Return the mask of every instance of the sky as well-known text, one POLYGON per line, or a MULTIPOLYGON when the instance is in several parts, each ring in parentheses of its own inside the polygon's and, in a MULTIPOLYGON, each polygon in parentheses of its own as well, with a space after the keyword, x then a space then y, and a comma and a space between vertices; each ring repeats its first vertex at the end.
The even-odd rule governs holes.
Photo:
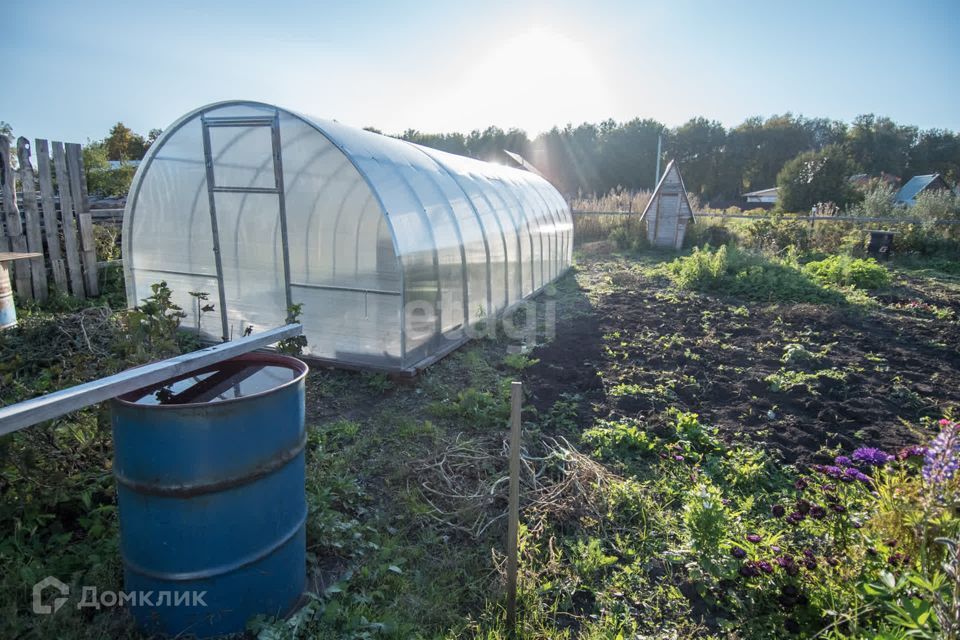
POLYGON ((259 100, 314 115, 396 134, 410 128, 426 132, 466 132, 491 125, 522 128, 530 135, 569 123, 653 118, 673 127, 699 115, 732 127, 748 117, 786 113, 849 120, 862 113, 884 114, 903 124, 960 130, 960 0, 713 1, 709 0, 548 2, 440 0, 399 1, 169 0, 100 2, 96 0, 4 0, 0 119, 11 124, 16 135, 83 142, 103 138, 117 120, 144 134, 204 104, 229 99, 259 100))

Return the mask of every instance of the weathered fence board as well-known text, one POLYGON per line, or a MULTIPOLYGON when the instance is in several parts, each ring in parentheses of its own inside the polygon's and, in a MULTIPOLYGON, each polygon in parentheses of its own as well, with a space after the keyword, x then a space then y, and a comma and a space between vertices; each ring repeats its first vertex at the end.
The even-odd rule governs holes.
POLYGON ((17 153, 24 207, 24 224, 26 228, 26 235, 29 252, 40 254, 36 257, 31 259, 31 274, 33 294, 36 299, 42 301, 46 299, 48 294, 46 271, 43 255, 43 242, 34 171, 31 161, 31 150, 29 141, 23 137, 17 139, 17 153))
MULTIPOLYGON (((18 253, 28 253, 27 240, 23 232, 23 227, 16 196, 16 173, 12 165, 11 141, 5 136, 0 136, 0 184, 3 188, 3 198, 4 220, 6 231, 6 237, 3 248, 18 253)), ((19 295, 29 299, 33 298, 30 261, 22 260, 13 265, 16 290, 19 295)))
POLYGON ((54 140, 52 144, 53 159, 60 199, 61 218, 65 252, 72 295, 84 299, 85 294, 76 221, 68 171, 63 143, 54 140))
POLYGON ((95 243, 92 220, 89 210, 89 203, 87 193, 85 175, 83 170, 81 146, 76 143, 66 143, 65 148, 71 188, 80 235, 80 243, 87 296, 99 296, 98 274, 95 243))
POLYGON ((37 158, 42 211, 44 224, 44 234, 46 241, 46 247, 55 288, 65 293, 69 292, 68 280, 66 266, 61 248, 60 223, 57 214, 51 167, 49 144, 47 140, 37 138, 35 150, 37 158))

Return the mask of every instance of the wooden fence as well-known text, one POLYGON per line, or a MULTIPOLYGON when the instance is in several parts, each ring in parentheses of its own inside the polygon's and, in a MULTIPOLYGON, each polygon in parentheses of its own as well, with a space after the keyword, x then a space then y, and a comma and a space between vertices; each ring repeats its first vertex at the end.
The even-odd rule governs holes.
POLYGON ((15 290, 18 295, 27 299, 46 300, 51 287, 79 298, 99 295, 98 267, 92 217, 90 211, 80 144, 36 139, 36 146, 33 150, 28 139, 19 137, 16 146, 18 168, 14 170, 12 142, 5 136, 0 135, 0 182, 3 226, 0 230, 0 250, 41 253, 42 257, 17 262, 13 264, 15 290), (22 190, 22 212, 17 197, 17 180, 22 190), (36 152, 37 171, 32 167, 31 154, 36 152))
MULTIPOLYGON (((947 225, 960 225, 960 220, 943 220, 927 221, 912 218, 886 217, 835 216, 813 215, 801 216, 795 215, 779 216, 778 220, 806 222, 813 224, 817 222, 844 222, 890 224, 924 224, 947 225)), ((694 216, 698 218, 740 219, 759 220, 769 219, 770 216, 751 214, 737 214, 702 212, 694 212, 694 216)), ((575 216, 595 216, 599 215, 614 216, 635 216, 638 212, 624 211, 608 211, 578 210, 574 209, 571 213, 575 216)))

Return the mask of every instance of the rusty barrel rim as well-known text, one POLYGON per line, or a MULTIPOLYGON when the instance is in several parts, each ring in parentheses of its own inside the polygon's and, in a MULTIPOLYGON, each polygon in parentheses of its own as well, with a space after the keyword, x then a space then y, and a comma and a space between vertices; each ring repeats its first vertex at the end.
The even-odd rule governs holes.
MULTIPOLYGON (((230 405, 253 400, 297 384, 304 380, 309 370, 308 365, 296 357, 283 354, 250 352, 231 359, 224 362, 248 362, 252 364, 272 365, 284 367, 293 370, 296 374, 292 379, 281 384, 259 392, 237 398, 230 398, 217 401, 216 405, 230 405)), ((135 401, 142 397, 146 392, 202 373, 218 369, 223 366, 224 361, 201 369, 166 380, 162 384, 151 385, 124 394, 113 399, 114 403, 124 407, 134 407, 139 408, 148 407, 152 410, 179 410, 210 406, 210 402, 193 402, 177 404, 140 404, 135 401)))

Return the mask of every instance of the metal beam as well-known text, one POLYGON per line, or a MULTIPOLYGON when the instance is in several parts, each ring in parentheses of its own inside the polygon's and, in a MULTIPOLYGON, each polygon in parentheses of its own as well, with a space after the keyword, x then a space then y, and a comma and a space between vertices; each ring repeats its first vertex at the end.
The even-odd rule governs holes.
POLYGON ((0 436, 14 432, 37 423, 52 419, 93 404, 172 379, 289 338, 302 334, 302 324, 289 324, 283 326, 165 360, 144 365, 111 376, 28 400, 0 409, 0 436))

